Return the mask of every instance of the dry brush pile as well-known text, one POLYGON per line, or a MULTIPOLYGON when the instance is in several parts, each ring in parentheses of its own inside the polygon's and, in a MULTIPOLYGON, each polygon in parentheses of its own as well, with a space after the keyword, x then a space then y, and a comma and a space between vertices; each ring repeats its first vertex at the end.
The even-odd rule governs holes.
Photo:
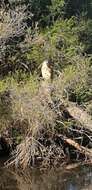
POLYGON ((55 97, 55 93, 54 88, 52 83, 48 88, 52 88, 53 91, 51 99, 49 95, 47 97, 47 89, 43 89, 43 85, 39 85, 37 90, 32 94, 29 89, 30 88, 28 84, 28 89, 24 87, 17 91, 16 92, 12 91, 12 99, 13 117, 21 123, 26 120, 27 124, 26 131, 21 143, 15 148, 10 159, 6 164, 8 166, 16 166, 24 169, 27 167, 34 167, 49 168, 53 166, 59 166, 60 164, 69 163, 72 161, 77 162, 79 161, 90 162, 92 161, 92 153, 91 149, 92 145, 92 132, 89 128, 85 128, 85 124, 83 125, 80 120, 76 120, 63 101, 55 97))

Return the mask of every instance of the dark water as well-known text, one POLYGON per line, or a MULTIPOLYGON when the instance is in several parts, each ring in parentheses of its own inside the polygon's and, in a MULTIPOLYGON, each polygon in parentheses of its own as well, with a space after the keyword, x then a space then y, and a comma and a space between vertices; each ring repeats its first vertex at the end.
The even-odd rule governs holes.
POLYGON ((23 174, 23 170, 21 174, 15 173, 7 169, 0 167, 0 190, 92 190, 92 167, 84 166, 86 167, 82 166, 78 168, 65 171, 62 171, 62 169, 58 169, 57 171, 54 170, 44 174, 43 172, 43 174, 38 171, 35 171, 31 173, 29 172, 24 172, 23 174))

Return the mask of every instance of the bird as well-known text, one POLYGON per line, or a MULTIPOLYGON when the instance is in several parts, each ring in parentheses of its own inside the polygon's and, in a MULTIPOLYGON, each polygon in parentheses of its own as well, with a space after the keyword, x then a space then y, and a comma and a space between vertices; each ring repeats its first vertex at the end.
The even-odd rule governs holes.
POLYGON ((50 59, 48 60, 44 60, 42 63, 41 71, 43 79, 46 81, 49 81, 53 79, 53 64, 51 60, 50 59))

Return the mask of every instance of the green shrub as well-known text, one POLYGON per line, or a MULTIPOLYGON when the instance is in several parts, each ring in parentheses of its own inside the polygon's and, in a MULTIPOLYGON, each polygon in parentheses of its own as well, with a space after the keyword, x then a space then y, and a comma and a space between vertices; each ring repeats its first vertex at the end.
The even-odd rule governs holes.
POLYGON ((74 60, 74 66, 73 64, 68 66, 63 71, 59 77, 59 80, 57 77, 54 82, 57 90, 57 96, 62 99, 62 97, 67 98, 69 99, 67 100, 73 101, 79 104, 85 104, 85 102, 90 101, 92 98, 92 88, 91 83, 88 83, 88 79, 90 82, 90 80, 92 77, 92 76, 88 75, 88 72, 90 68, 89 59, 84 59, 80 57, 78 59, 78 57, 74 60), (58 80, 58 84, 56 84, 56 80, 58 80))

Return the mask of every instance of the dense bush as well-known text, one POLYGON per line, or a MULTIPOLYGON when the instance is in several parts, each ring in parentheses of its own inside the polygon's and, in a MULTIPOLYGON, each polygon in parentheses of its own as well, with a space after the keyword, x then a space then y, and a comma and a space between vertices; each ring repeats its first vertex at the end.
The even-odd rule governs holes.
MULTIPOLYGON (((9 79, 8 81, 8 76, 12 76, 16 79, 19 84, 24 81, 24 83, 28 81, 28 87, 26 86, 24 87, 28 89, 31 83, 35 90, 35 83, 33 83, 34 80, 29 81, 29 77, 34 78, 34 75, 37 75, 35 80, 39 82, 41 74, 41 64, 44 59, 52 58, 54 65, 54 84, 58 92, 57 96, 61 95, 59 96, 66 98, 67 95, 70 101, 75 101, 79 104, 83 105, 91 101, 92 85, 91 86, 92 78, 91 66, 92 64, 92 38, 91 7, 92 9, 91 1, 83 0, 77 0, 76 3, 72 0, 50 0, 46 1, 42 0, 26 0, 28 1, 22 0, 8 0, 7 3, 3 0, 0 6, 0 75, 1 79, 0 86, 0 92, 12 88, 8 85, 9 79)), ((14 85, 16 89, 16 84, 14 81, 14 85)))
POLYGON ((90 14, 91 5, 90 1, 82 0, 81 1, 77 0, 76 5, 74 1, 55 0, 41 1, 34 0, 28 1, 30 0, 24 1, 20 0, 14 1, 16 0, 8 0, 6 4, 6 0, 1 3, 0 14, 1 19, 0 24, 0 60, 1 64, 0 75, 6 75, 10 72, 14 72, 20 70, 30 74, 35 72, 39 73, 39 66, 45 58, 51 57, 55 63, 55 68, 61 69, 69 63, 71 65, 71 56, 90 54, 92 53, 92 47, 91 43, 92 39, 91 32, 92 28, 91 19, 88 20, 86 16, 90 14), (84 15, 82 14, 84 11, 84 15))
POLYGON ((57 77, 55 81, 54 81, 56 90, 57 98, 58 96, 61 100, 63 98, 69 101, 76 102, 76 103, 81 105, 85 107, 85 103, 90 102, 88 101, 92 100, 92 87, 90 82, 87 82, 91 80, 92 80, 92 75, 89 75, 89 69, 91 72, 90 62, 88 58, 86 59, 82 57, 75 57, 75 59, 73 61, 74 64, 70 65, 67 66, 60 75, 58 79, 57 77), (58 80, 58 84, 56 81, 56 80, 58 80))

